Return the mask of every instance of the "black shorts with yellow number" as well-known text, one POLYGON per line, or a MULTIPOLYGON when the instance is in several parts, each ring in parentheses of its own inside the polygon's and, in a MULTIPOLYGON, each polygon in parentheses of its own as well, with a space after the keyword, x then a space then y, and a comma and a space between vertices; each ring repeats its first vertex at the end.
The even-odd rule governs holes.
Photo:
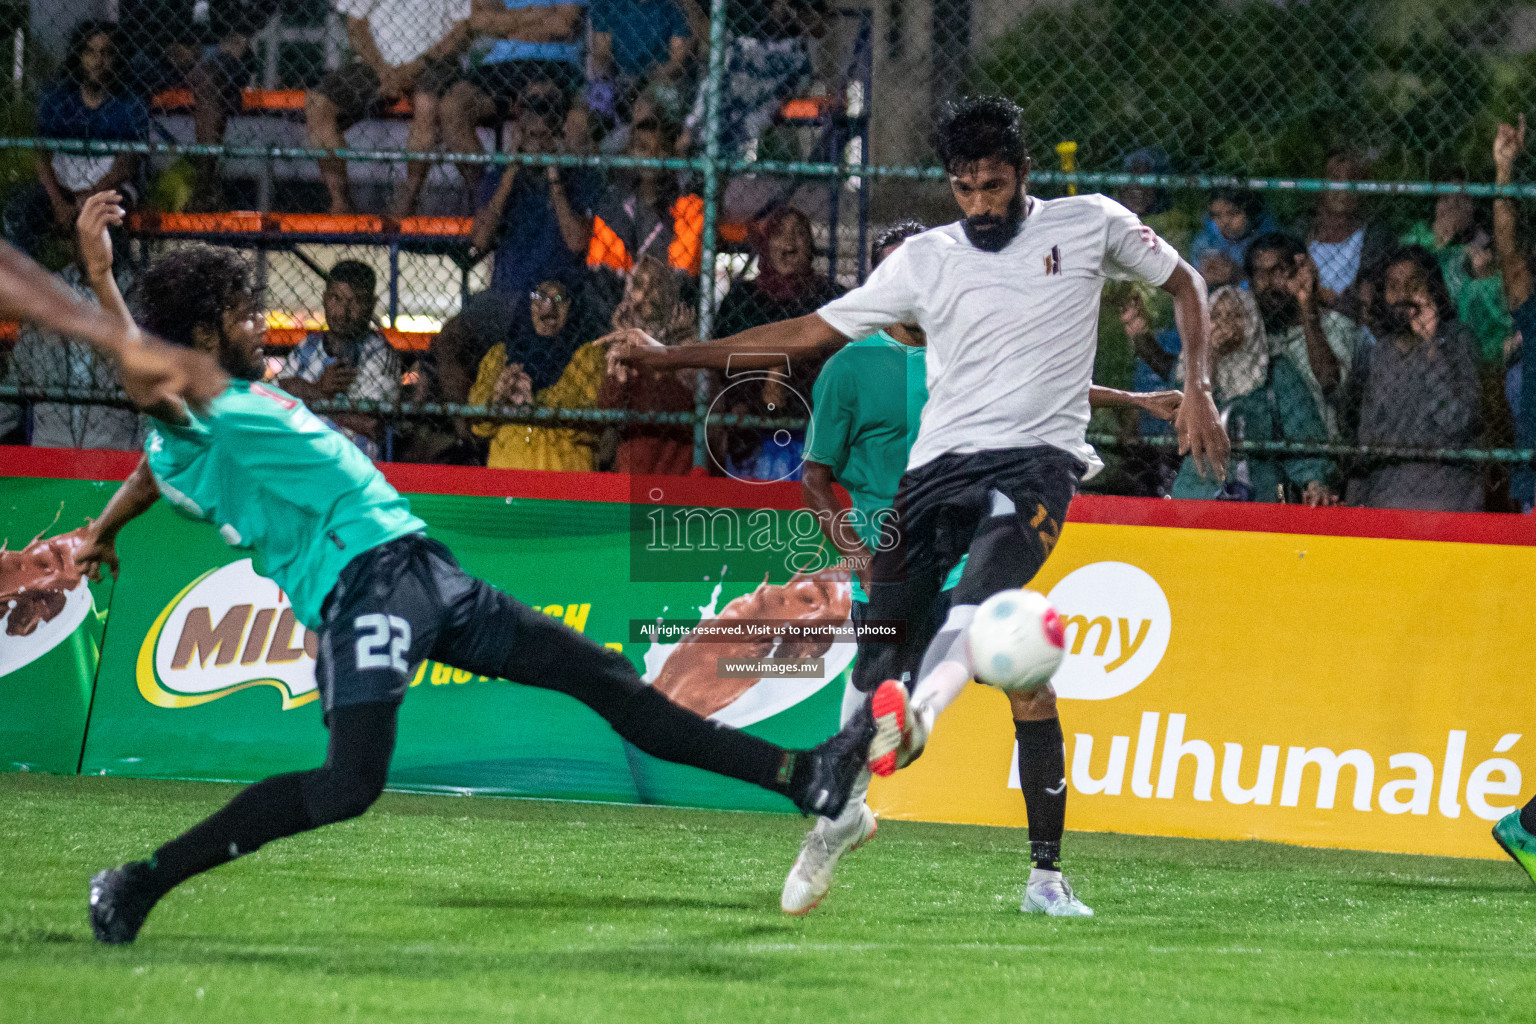
POLYGON ((608 653, 552 619, 464 572, 445 546, 418 533, 407 535, 366 551, 349 562, 323 605, 316 673, 323 709, 382 702, 400 703, 417 665, 426 657, 480 674, 540 684, 547 671, 535 660, 553 650, 570 659, 574 652, 608 653))
POLYGON ((871 644, 868 659, 862 646, 855 681, 861 690, 874 687, 881 679, 915 675, 924 652, 943 622, 937 608, 945 578, 963 556, 970 555, 965 568, 947 603, 972 606, 1005 589, 1025 586, 1038 572, 1055 545, 1085 467, 1076 457, 1056 447, 1038 447, 946 454, 904 474, 895 497, 897 543, 875 554, 870 571, 868 618, 906 622, 906 642, 899 644, 871 644))

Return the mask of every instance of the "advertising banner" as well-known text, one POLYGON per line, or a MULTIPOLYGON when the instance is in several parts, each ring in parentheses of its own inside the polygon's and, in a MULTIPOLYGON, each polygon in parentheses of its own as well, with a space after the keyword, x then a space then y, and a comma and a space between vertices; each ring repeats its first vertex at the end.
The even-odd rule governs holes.
POLYGON ((72 533, 100 510, 117 484, 5 478, 0 493, 0 770, 34 770, 74 773, 78 768, 113 588, 111 579, 93 585, 74 566, 72 533))
MULTIPOLYGON (((1068 650, 1056 680, 1067 750, 1070 828, 1467 856, 1495 856, 1486 829, 1536 783, 1536 710, 1529 659, 1536 534, 1522 517, 1234 510, 1215 504, 1082 498, 1035 587, 1049 594, 1064 619, 1068 650)), ((6 548, 0 613, 0 768, 242 781, 319 764, 326 744, 313 680, 317 639, 295 620, 285 595, 212 530, 159 505, 121 534, 122 579, 93 585, 72 575, 65 538, 102 507, 115 483, 0 476, 6 548)), ((835 729, 854 646, 846 637, 818 640, 815 629, 742 643, 703 642, 705 629, 769 621, 846 626, 850 599, 846 580, 810 565, 815 531, 793 517, 791 489, 749 488, 777 508, 707 508, 706 480, 632 494, 611 477, 391 467, 391 478, 407 493, 445 479, 463 493, 410 493, 413 507, 470 571, 627 656, 654 686, 702 714, 788 745, 812 745, 835 729)), ((789 803, 751 787, 640 755, 574 699, 428 662, 418 666, 404 705, 390 785, 432 791, 787 810, 789 803)), ((872 789, 871 803, 887 817, 1024 826, 1008 702, 1000 692, 973 684, 941 719, 923 759, 872 789)))
MULTIPOLYGON (((1320 846, 1478 857, 1500 856, 1487 834, 1492 822, 1523 802, 1536 780, 1536 691, 1530 654, 1536 633, 1531 616, 1536 547, 1076 523, 1067 528, 1035 586, 1049 595, 1065 622, 1067 654, 1055 679, 1067 752, 1070 829, 1229 839, 1257 838, 1320 846)), ((1008 700, 999 692, 973 684, 941 719, 921 760, 873 788, 871 803, 892 817, 1004 825, 1025 825, 1008 700)))

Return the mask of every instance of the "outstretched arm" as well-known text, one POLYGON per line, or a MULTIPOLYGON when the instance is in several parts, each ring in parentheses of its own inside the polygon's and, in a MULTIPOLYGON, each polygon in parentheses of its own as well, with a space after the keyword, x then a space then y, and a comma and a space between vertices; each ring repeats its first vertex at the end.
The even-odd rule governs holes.
POLYGON ((1174 420, 1181 454, 1190 453, 1200 474, 1205 475, 1207 466, 1217 479, 1223 479, 1230 443, 1220 422, 1212 394, 1209 367, 1209 304, 1206 286, 1199 274, 1183 259, 1161 288, 1173 296, 1176 325, 1184 346, 1185 359, 1186 393, 1174 420))
POLYGON ((620 360, 655 369, 693 368, 746 369, 781 367, 786 356, 792 359, 833 354, 850 340, 837 331, 815 313, 797 318, 763 325, 726 338, 698 345, 665 348, 640 331, 621 331, 609 337, 617 344, 614 354, 620 360))
POLYGON ((108 227, 121 224, 126 216, 118 193, 109 191, 92 195, 83 206, 76 226, 82 266, 99 304, 98 312, 110 319, 121 338, 115 350, 106 350, 117 362, 122 385, 132 403, 147 414, 167 422, 185 421, 185 401, 203 402, 224 391, 228 378, 209 354, 173 347, 145 337, 134 323, 112 272, 114 257, 108 227))
POLYGON ((119 562, 115 547, 115 538, 123 526, 149 509, 160 495, 146 457, 141 459, 138 465, 109 501, 102 514, 85 529, 85 544, 76 554, 77 563, 86 568, 93 580, 100 581, 100 569, 103 564, 108 565, 115 579, 119 570, 119 562))
MULTIPOLYGON (((1500 269, 1508 308, 1512 310, 1523 304, 1532 294, 1532 275, 1528 264, 1518 248, 1516 207, 1513 199, 1499 198, 1494 201, 1494 246, 1500 269)), ((1512 185, 1514 162, 1524 146, 1526 123, 1522 113, 1516 126, 1501 123, 1498 127, 1493 152, 1496 170, 1496 185, 1512 185)))
POLYGON ((1138 408, 1162 420, 1171 420, 1175 418, 1184 397, 1182 392, 1177 390, 1166 390, 1150 392, 1131 392, 1095 385, 1090 388, 1090 408, 1138 408))

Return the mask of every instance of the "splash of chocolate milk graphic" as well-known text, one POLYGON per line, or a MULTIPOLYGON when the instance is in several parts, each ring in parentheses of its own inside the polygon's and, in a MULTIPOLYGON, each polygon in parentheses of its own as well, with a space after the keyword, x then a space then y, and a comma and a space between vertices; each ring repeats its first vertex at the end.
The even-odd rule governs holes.
MULTIPOLYGON (((719 677, 718 662, 721 658, 742 659, 794 660, 821 657, 831 647, 831 637, 788 637, 780 630, 737 640, 703 639, 691 631, 669 655, 653 685, 673 702, 706 717, 726 707, 759 682, 761 677, 719 677)), ((798 574, 783 585, 761 584, 752 592, 732 600, 716 618, 700 622, 700 626, 736 620, 763 620, 782 623, 841 625, 849 620, 852 605, 848 570, 835 567, 812 574, 798 574)))
POLYGON ((0 544, 0 615, 8 611, 5 634, 14 637, 29 636, 41 624, 52 620, 64 610, 68 592, 76 588, 84 578, 85 570, 77 564, 76 554, 85 543, 84 527, 46 540, 40 534, 21 551, 8 551, 0 544))

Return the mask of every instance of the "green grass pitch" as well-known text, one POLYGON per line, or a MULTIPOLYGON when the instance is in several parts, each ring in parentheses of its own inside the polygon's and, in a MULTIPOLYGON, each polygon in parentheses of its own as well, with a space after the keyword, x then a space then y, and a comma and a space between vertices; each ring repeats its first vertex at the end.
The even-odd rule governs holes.
POLYGON ((848 858, 827 901, 807 919, 788 919, 777 910, 778 890, 804 825, 788 816, 388 794, 365 818, 285 841, 193 881, 160 904, 134 947, 102 948, 92 943, 84 910, 89 873, 143 853, 228 799, 228 785, 0 775, 0 1021, 44 1021, 582 1021, 917 1021, 1521 1021, 1536 1013, 1536 891, 1514 864, 1092 834, 1067 836, 1067 868, 1098 918, 1058 922, 1018 913, 1028 845, 1021 830, 890 822, 871 845, 848 858))

